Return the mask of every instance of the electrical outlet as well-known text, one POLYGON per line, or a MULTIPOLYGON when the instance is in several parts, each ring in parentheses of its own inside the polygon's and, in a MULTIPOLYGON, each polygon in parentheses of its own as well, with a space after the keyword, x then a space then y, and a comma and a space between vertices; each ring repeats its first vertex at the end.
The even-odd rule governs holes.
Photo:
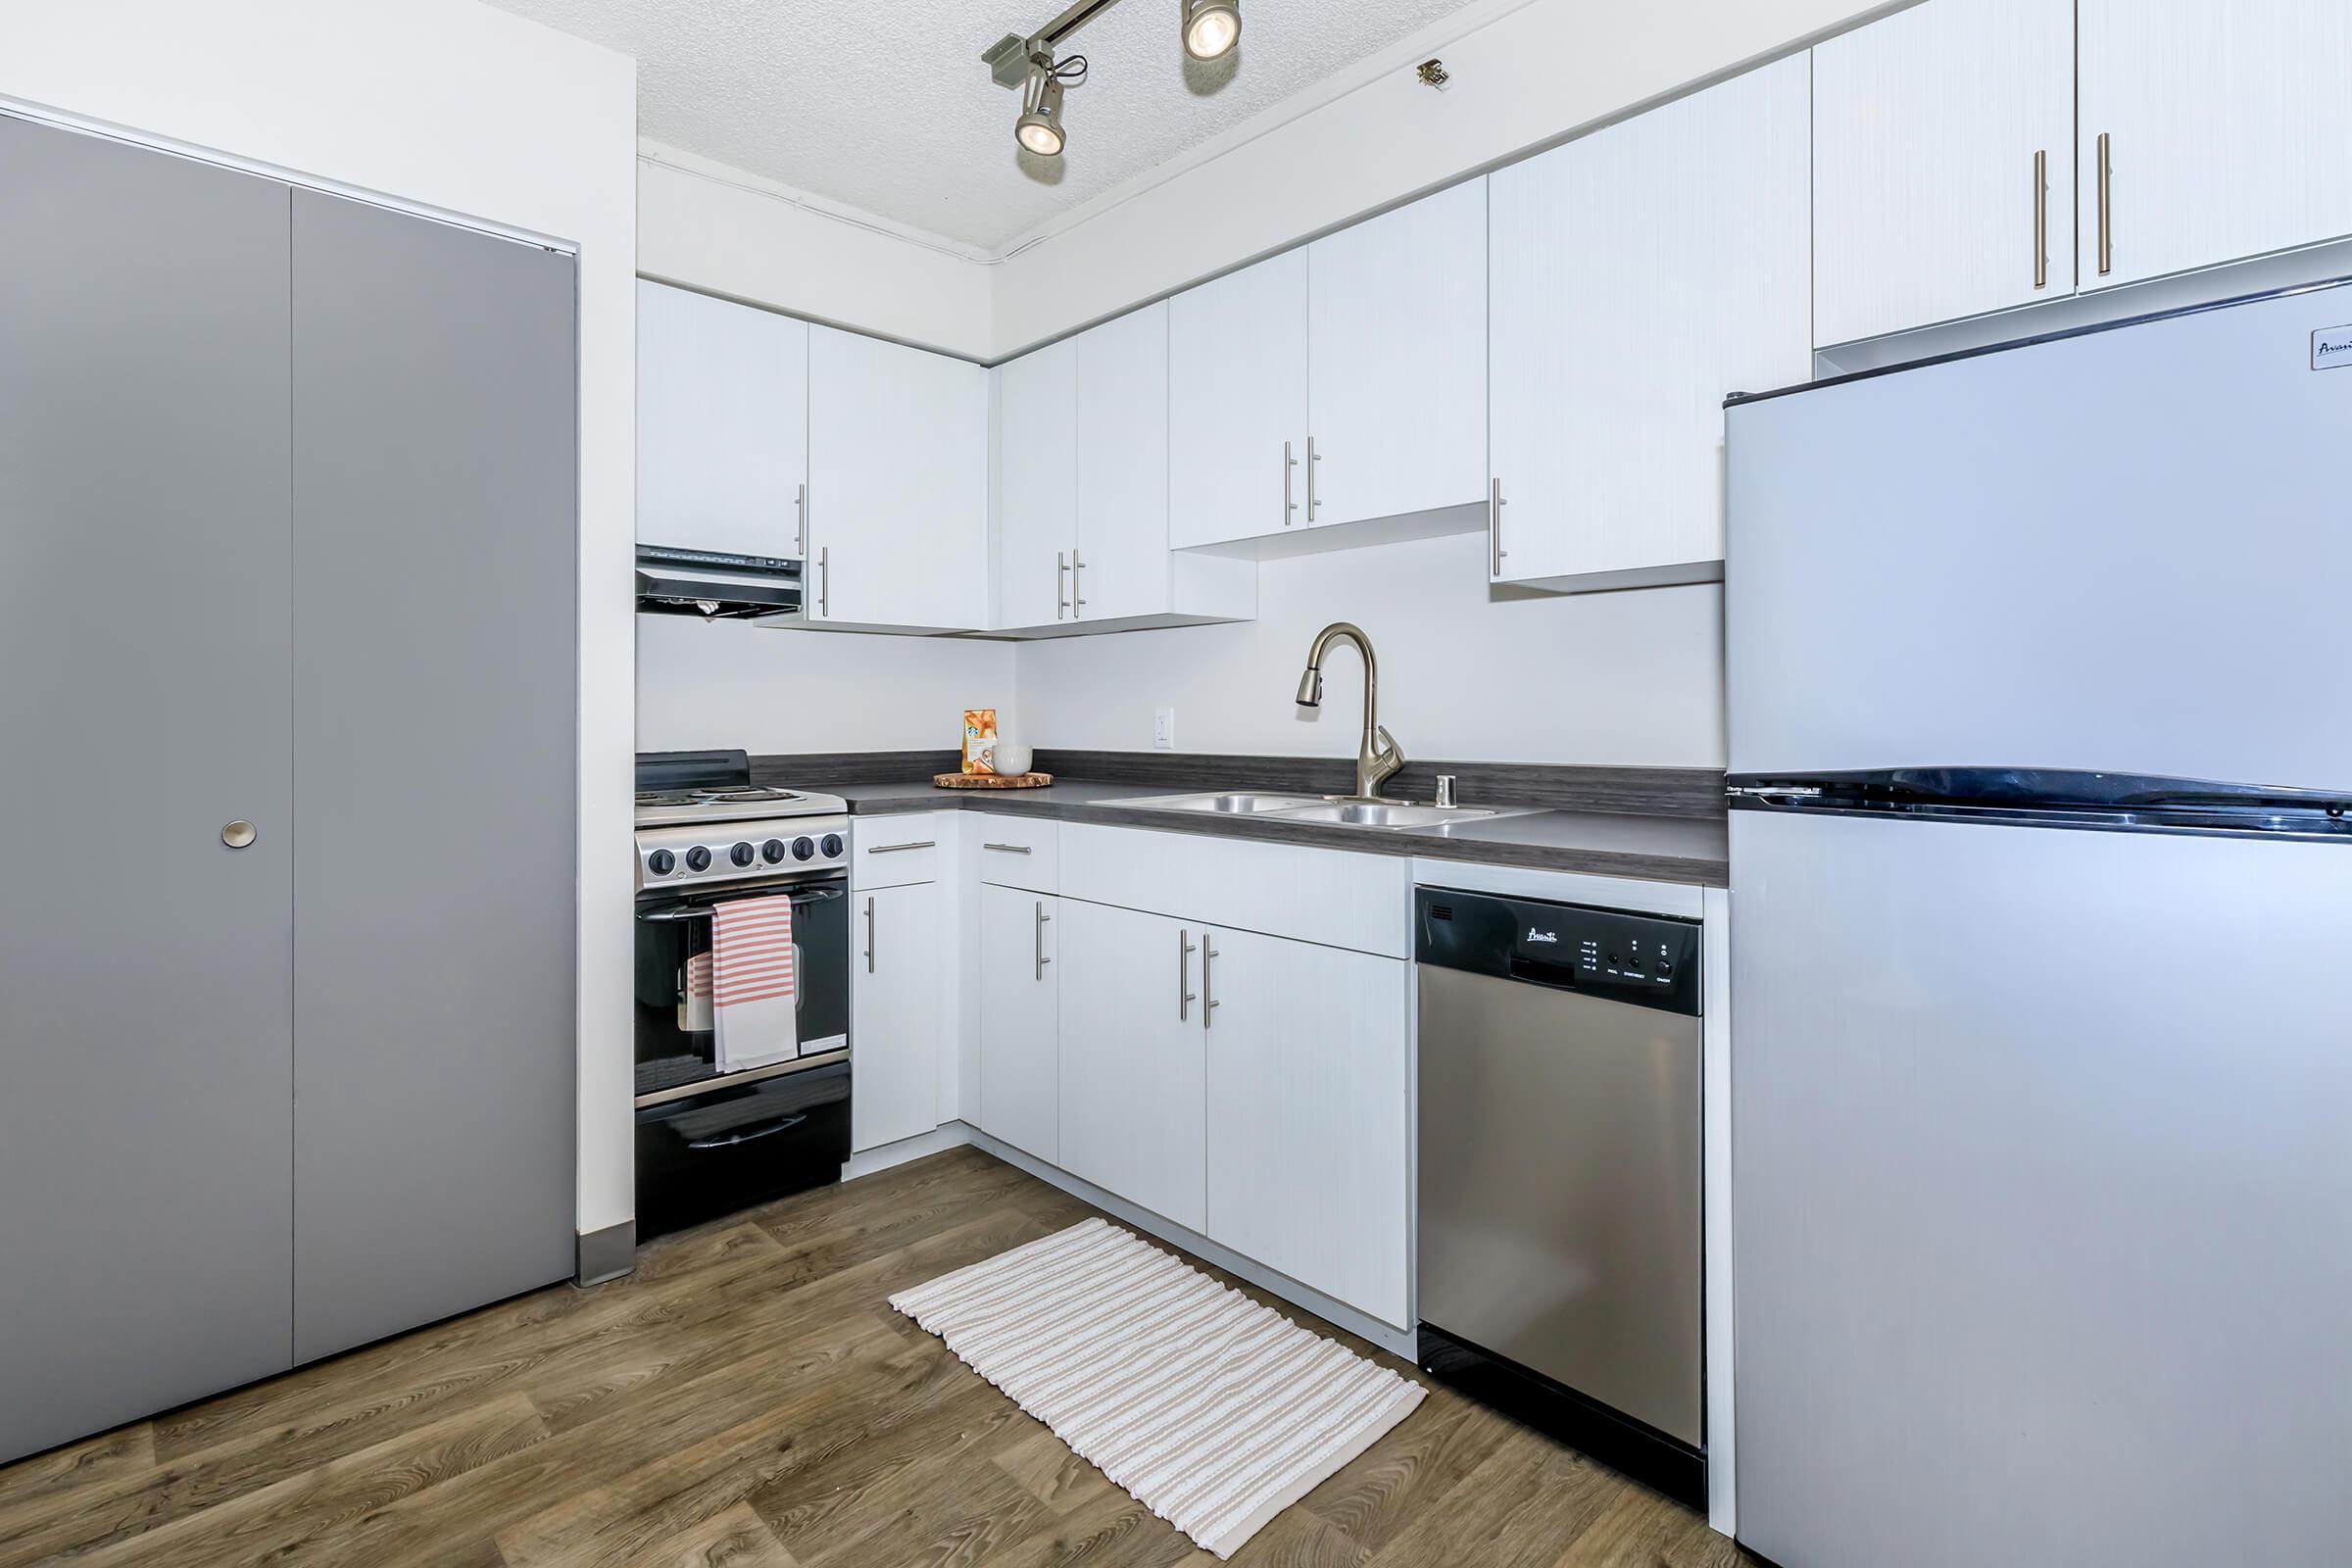
POLYGON ((1175 749, 1175 710, 1171 707, 1155 707, 1153 728, 1153 746, 1154 750, 1171 751, 1175 749))

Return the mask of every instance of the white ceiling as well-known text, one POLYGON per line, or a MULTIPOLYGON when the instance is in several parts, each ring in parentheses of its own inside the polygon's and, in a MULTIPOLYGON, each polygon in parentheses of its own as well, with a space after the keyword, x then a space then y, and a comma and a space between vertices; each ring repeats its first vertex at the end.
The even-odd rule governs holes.
POLYGON ((1014 147, 1018 93, 995 85, 978 56, 1001 36, 1043 26, 1064 3, 1060 0, 494 0, 494 5, 631 55, 639 61, 641 135, 964 244, 991 251, 1471 2, 1464 0, 1244 0, 1242 43, 1223 61, 1202 65, 1186 58, 1177 38, 1178 0, 1122 0, 1071 37, 1061 51, 1088 56, 1091 75, 1064 100, 1069 148, 1059 161, 1037 160, 1014 147))

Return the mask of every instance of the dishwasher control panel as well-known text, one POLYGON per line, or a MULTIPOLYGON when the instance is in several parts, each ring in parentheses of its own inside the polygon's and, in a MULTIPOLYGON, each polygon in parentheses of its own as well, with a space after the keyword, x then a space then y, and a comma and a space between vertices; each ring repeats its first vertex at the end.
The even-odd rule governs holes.
POLYGON ((1416 958, 1423 963, 1576 991, 1692 1016, 1699 1014, 1699 925, 1696 921, 1576 905, 1515 899, 1445 888, 1416 888, 1416 958))

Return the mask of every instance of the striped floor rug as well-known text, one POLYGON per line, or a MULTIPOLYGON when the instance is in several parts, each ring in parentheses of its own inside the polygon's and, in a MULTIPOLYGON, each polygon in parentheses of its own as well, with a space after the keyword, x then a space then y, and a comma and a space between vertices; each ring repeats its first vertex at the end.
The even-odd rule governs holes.
POLYGON ((1400 1422, 1425 1397, 1423 1388, 1298 1326, 1124 1230, 1095 1218, 894 1296, 891 1305, 942 1339, 956 1354, 1140 1501, 1220 1558, 1228 1557, 1263 1525, 1400 1422))

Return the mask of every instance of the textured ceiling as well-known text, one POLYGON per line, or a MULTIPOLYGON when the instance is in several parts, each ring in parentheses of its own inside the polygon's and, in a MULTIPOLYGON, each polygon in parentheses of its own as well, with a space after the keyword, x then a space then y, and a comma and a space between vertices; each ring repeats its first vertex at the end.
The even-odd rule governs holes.
POLYGON ((640 62, 641 135, 936 234, 992 250, 1466 4, 1469 0, 1245 0, 1243 40, 1231 56, 1205 66, 1186 58, 1177 37, 1178 0, 1124 0, 1084 26, 1061 50, 1088 56, 1091 75, 1065 98, 1068 149, 1058 162, 1018 153, 1012 135, 1018 93, 994 85, 978 55, 1001 36, 1041 26, 1061 9, 1061 0, 491 0, 494 5, 631 55, 640 62))

